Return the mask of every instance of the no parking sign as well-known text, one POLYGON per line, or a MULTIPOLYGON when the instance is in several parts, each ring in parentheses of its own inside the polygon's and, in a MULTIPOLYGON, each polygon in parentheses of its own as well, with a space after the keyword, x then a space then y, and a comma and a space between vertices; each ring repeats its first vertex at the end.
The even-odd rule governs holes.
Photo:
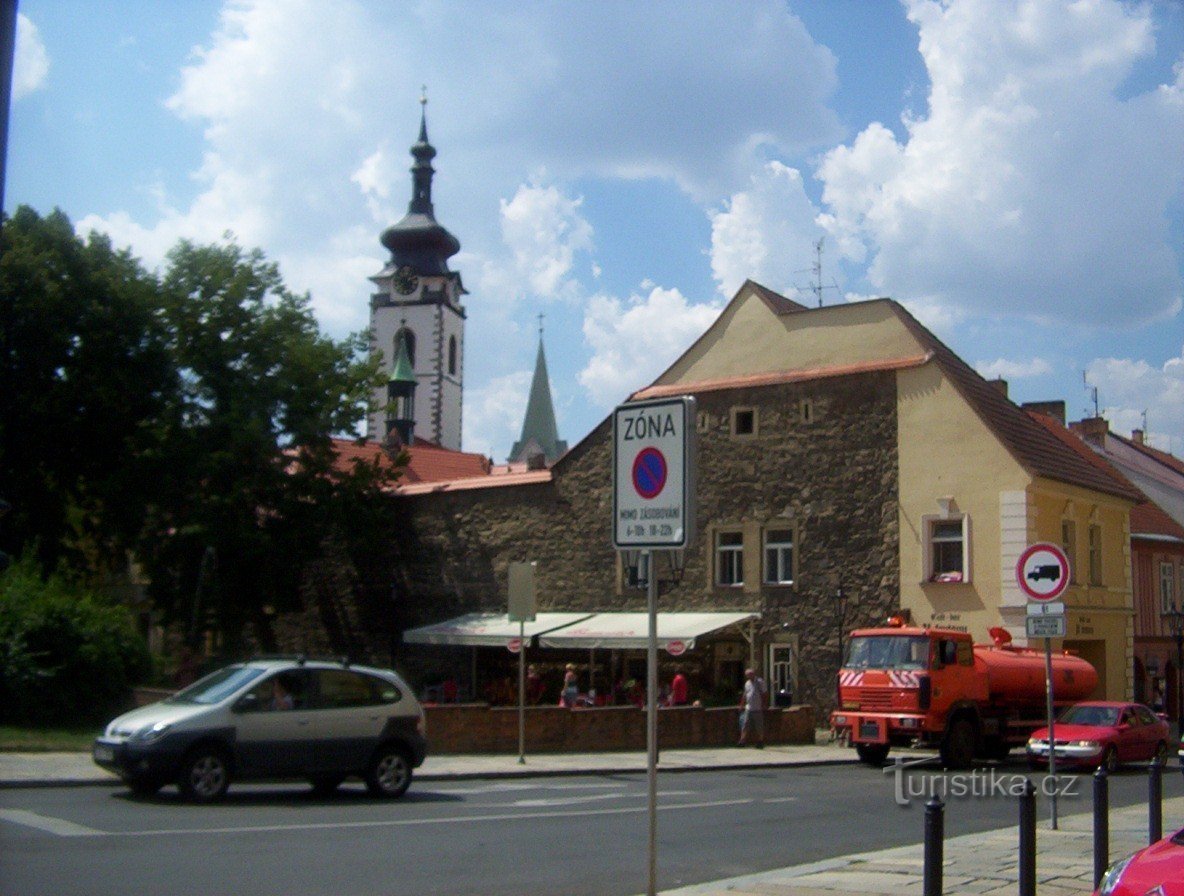
POLYGON ((693 532, 695 401, 693 397, 684 396, 679 398, 627 403, 614 410, 614 491, 613 514, 614 547, 621 548, 684 549, 693 532))

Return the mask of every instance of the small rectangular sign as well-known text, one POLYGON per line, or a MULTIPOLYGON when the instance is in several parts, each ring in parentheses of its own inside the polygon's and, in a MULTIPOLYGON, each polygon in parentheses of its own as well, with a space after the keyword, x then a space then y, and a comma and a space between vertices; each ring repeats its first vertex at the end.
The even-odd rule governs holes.
POLYGON ((1064 615, 1056 616, 1027 616, 1026 621, 1027 637, 1032 638, 1049 638, 1064 637, 1066 633, 1066 620, 1064 615))
POLYGON ((1033 602, 1028 603, 1027 608, 1027 614, 1029 617, 1040 616, 1061 616, 1065 615, 1066 609, 1065 603, 1061 601, 1054 601, 1045 603, 1033 602))
POLYGON ((508 621, 513 622, 527 622, 534 621, 536 617, 535 562, 510 562, 509 567, 508 608, 508 621))

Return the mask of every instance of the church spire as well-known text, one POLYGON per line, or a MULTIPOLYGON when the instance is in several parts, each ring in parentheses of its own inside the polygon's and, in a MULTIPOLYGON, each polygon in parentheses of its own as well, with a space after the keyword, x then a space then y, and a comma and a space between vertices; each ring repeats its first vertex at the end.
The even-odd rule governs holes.
POLYGON ((540 455, 549 466, 567 450, 567 442, 559 439, 550 387, 543 342, 542 313, 540 316, 538 352, 520 439, 513 446, 509 459, 510 463, 529 462, 540 455))

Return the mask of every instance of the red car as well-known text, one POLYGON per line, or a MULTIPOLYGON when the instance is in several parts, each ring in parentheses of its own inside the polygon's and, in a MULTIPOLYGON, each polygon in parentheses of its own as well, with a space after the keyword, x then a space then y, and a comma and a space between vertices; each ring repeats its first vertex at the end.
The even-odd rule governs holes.
POLYGON ((1130 856, 1111 865, 1103 877, 1095 896, 1145 896, 1150 893, 1159 896, 1184 896, 1184 828, 1174 834, 1149 846, 1130 856))
MULTIPOLYGON (((1163 762, 1169 754, 1169 726, 1147 706, 1135 703, 1103 701, 1090 701, 1076 704, 1065 710, 1055 723, 1055 755, 1058 768, 1096 768, 1102 766, 1112 773, 1120 763, 1148 761, 1157 756, 1163 762)), ((1027 744, 1027 754, 1032 767, 1047 766, 1049 758, 1049 736, 1047 727, 1033 733, 1027 744)))

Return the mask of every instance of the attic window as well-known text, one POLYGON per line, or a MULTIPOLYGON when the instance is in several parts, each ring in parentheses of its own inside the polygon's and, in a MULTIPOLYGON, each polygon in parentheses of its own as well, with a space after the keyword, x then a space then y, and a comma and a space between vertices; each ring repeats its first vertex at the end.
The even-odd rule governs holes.
POLYGON ((733 408, 731 412, 731 427, 732 435, 742 437, 756 436, 757 427, 756 410, 752 408, 733 408))
POLYGON ((711 427, 711 415, 705 412, 699 412, 697 415, 697 431, 700 433, 708 433, 711 427))

